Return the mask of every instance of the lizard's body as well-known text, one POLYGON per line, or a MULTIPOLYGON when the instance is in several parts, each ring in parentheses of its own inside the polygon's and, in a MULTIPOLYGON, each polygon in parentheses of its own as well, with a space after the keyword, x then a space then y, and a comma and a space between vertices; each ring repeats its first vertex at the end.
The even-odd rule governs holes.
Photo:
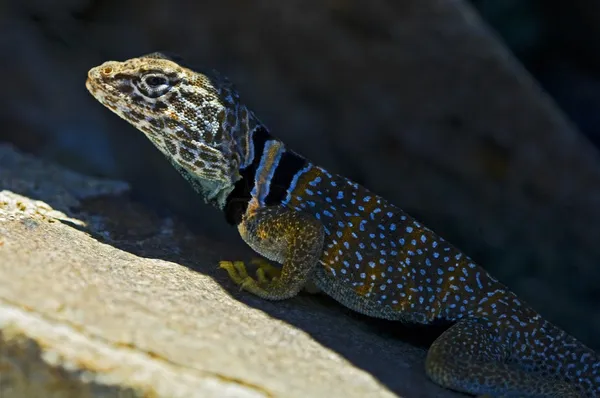
POLYGON ((87 87, 99 101, 143 131, 206 200, 224 211, 229 222, 237 226, 241 236, 257 253, 283 264, 280 276, 270 280, 260 268, 257 281, 248 276, 242 264, 223 262, 223 266, 235 281, 245 289, 264 298, 275 300, 292 297, 309 281, 347 307, 373 317, 428 324, 440 319, 454 323, 430 348, 426 362, 426 372, 438 384, 464 392, 510 396, 600 396, 600 358, 595 352, 548 322, 464 254, 395 206, 361 186, 341 176, 332 174, 285 147, 282 142, 274 137, 239 100, 238 95, 227 83, 183 67, 158 53, 122 62, 108 62, 89 71, 87 87))

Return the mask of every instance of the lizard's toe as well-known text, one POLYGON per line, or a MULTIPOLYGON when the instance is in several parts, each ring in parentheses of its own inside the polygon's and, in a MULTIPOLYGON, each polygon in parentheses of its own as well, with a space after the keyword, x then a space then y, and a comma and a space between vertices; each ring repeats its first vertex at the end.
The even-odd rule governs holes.
POLYGON ((264 284, 268 284, 276 280, 278 276, 274 276, 268 271, 267 271, 263 268, 259 268, 256 272, 257 280, 258 278, 259 283, 264 284))
POLYGON ((259 266, 259 267, 256 273, 258 279, 255 279, 249 276, 243 261, 219 261, 219 268, 226 270, 231 280, 238 285, 242 289, 257 294, 267 295, 265 288, 278 278, 269 276, 275 272, 279 275, 278 269, 264 260, 261 261, 253 260, 250 262, 259 266))
POLYGON ((241 285, 246 279, 250 278, 247 273, 244 262, 240 261, 220 261, 218 267, 226 270, 229 276, 236 284, 241 285))
POLYGON ((258 267, 256 272, 260 281, 261 279, 261 274, 264 279, 264 281, 269 282, 267 281, 279 278, 281 273, 281 268, 273 265, 268 261, 263 258, 254 258, 249 263, 258 267))

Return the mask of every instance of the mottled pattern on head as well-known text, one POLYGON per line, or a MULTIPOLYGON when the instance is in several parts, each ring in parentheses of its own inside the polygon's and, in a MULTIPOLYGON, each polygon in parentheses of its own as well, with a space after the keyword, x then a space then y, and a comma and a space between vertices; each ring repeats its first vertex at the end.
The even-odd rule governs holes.
POLYGON ((238 94, 225 79, 197 72, 183 66, 161 53, 155 53, 131 59, 122 62, 109 61, 89 70, 86 86, 94 97, 111 110, 143 132, 169 159, 177 168, 204 196, 206 200, 222 207, 227 196, 240 176, 239 171, 250 163, 254 155, 251 140, 252 133, 260 123, 239 101, 238 94))

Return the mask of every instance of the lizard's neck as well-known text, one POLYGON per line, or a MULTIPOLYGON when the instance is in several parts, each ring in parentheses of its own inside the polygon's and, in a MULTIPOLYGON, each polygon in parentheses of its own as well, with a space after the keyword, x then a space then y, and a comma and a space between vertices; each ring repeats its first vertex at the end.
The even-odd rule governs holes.
POLYGON ((234 190, 235 186, 231 184, 219 181, 214 181, 201 178, 189 172, 175 161, 169 155, 167 157, 171 163, 178 171, 190 184, 196 192, 200 194, 205 200, 205 202, 214 206, 220 209, 224 209, 226 204, 227 199, 231 192, 234 190))
POLYGON ((269 134, 265 126, 259 125, 254 130, 249 139, 253 155, 245 167, 239 170, 241 178, 237 181, 225 200, 225 205, 222 209, 228 222, 233 225, 238 225, 246 212, 250 203, 253 202, 260 207, 278 205, 285 199, 293 183, 294 176, 308 164, 307 160, 294 152, 286 149, 283 143, 269 134))

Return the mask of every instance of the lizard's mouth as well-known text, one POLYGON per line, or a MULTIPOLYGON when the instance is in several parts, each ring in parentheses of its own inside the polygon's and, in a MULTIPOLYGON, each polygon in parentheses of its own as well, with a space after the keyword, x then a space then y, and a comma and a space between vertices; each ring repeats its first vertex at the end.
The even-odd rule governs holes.
POLYGON ((120 93, 118 89, 105 80, 110 79, 105 76, 106 70, 105 66, 101 65, 90 69, 86 81, 86 87, 92 96, 102 104, 114 112, 123 117, 123 110, 128 108, 127 105, 127 97, 120 93))
POLYGON ((85 84, 88 91, 96 98, 98 98, 98 97, 97 93, 100 91, 100 87, 95 83, 93 79, 89 77, 89 74, 85 84))
POLYGON ((115 97, 115 93, 111 93, 111 87, 108 85, 102 83, 95 72, 93 67, 88 73, 88 76, 86 82, 86 87, 91 94, 99 101, 104 104, 106 103, 107 97, 111 98, 115 97))

